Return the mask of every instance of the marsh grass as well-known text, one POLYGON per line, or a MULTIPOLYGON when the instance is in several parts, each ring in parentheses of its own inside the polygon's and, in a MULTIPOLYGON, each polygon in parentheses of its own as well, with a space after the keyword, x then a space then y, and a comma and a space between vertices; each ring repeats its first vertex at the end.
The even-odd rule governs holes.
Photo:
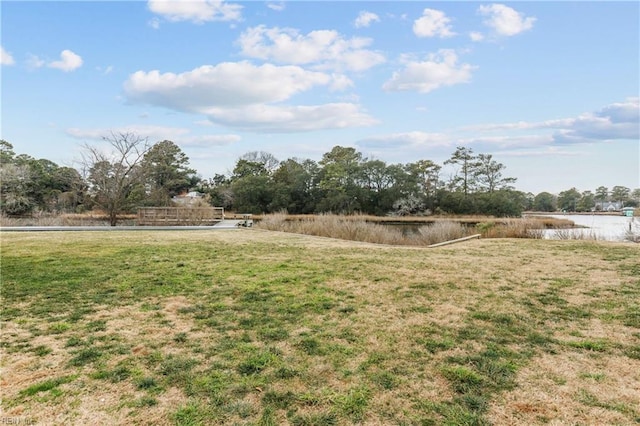
MULTIPOLYGON (((99 211, 93 211, 85 213, 64 213, 60 214, 37 212, 27 217, 10 217, 0 213, 0 226, 4 227, 21 226, 109 226, 109 218, 106 213, 99 211)), ((133 224, 137 216, 134 214, 122 214, 118 216, 121 224, 133 224)))
POLYGON ((573 222, 564 219, 533 217, 525 217, 521 218, 511 218, 503 219, 498 223, 491 221, 478 224, 477 228, 481 231, 484 238, 519 238, 542 239, 545 237, 545 230, 553 229, 565 235, 571 235, 571 230, 576 226, 573 222))
POLYGON ((26 416, 46 424, 48 419, 77 424, 280 424, 301 425, 384 424, 538 424, 548 422, 572 424, 631 424, 638 419, 640 398, 634 390, 640 369, 638 246, 587 241, 483 240, 433 250, 367 244, 282 233, 237 230, 176 233, 14 233, 2 235, 2 278, 4 306, 2 312, 3 414, 26 416))
POLYGON ((360 215, 347 216, 330 214, 296 217, 291 217, 285 213, 278 213, 264 216, 257 224, 258 229, 304 234, 309 235, 380 244, 397 245, 426 246, 432 244, 459 238, 473 234, 475 231, 460 222, 448 221, 436 221, 417 227, 417 232, 407 233, 400 228, 384 225, 385 221, 377 222, 370 216, 360 215))
POLYGON ((378 217, 363 215, 351 215, 347 216, 331 214, 313 215, 289 215, 285 212, 261 216, 256 225, 258 229, 295 233, 388 245, 426 246, 437 243, 453 240, 478 233, 484 238, 520 238, 543 239, 545 229, 558 229, 561 235, 573 236, 570 228, 575 224, 569 220, 545 217, 505 218, 498 219, 479 216, 459 217, 378 217), (409 224, 415 228, 416 232, 407 232, 396 225, 409 224))

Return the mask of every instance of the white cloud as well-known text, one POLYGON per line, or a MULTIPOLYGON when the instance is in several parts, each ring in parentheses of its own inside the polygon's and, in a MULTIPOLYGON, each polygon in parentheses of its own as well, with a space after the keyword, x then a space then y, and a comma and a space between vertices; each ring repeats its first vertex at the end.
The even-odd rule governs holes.
POLYGON ((74 71, 83 65, 83 59, 71 50, 63 50, 60 55, 60 60, 47 62, 36 55, 31 54, 27 54, 26 65, 28 69, 33 70, 45 66, 52 68, 59 69, 66 72, 74 71))
POLYGON ((73 71, 77 69, 82 66, 83 62, 82 58, 71 50, 63 50, 60 55, 60 61, 53 61, 47 64, 48 67, 58 69, 67 72, 73 71))
POLYGON ((247 106, 242 108, 210 108, 207 112, 209 119, 216 123, 252 131, 271 132, 278 133, 295 132, 368 126, 376 124, 376 120, 361 110, 360 106, 352 103, 329 103, 331 104, 304 106, 285 106, 260 104, 247 106))
POLYGON ((45 61, 38 57, 38 56, 28 53, 30 54, 27 54, 26 64, 27 68, 31 70, 43 67, 45 65, 45 61))
MULTIPOLYGON (((632 97, 622 102, 610 104, 597 111, 582 114, 576 117, 556 119, 534 122, 519 121, 519 122, 496 124, 488 124, 466 127, 460 130, 479 132, 499 132, 536 131, 551 130, 555 132, 546 135, 520 136, 516 137, 544 138, 548 143, 563 144, 592 143, 615 140, 640 140, 640 98, 632 97)), ((514 136, 502 136, 498 137, 480 137, 476 140, 492 140, 497 141, 501 138, 514 140, 514 136)))
POLYGON ((325 73, 308 71, 296 66, 277 66, 269 64, 259 66, 243 61, 221 63, 214 66, 206 65, 181 74, 161 73, 156 70, 148 72, 140 71, 130 75, 124 86, 126 97, 132 102, 162 106, 181 111, 197 112, 209 107, 233 107, 258 103, 267 103, 283 101, 298 93, 308 90, 315 86, 332 84, 334 79, 325 73))
POLYGON ((148 7, 152 12, 162 16, 168 20, 173 22, 182 21, 191 21, 195 23, 202 23, 212 21, 237 21, 241 20, 241 12, 243 7, 238 4, 228 3, 221 0, 148 0, 148 7))
POLYGON ((533 25, 536 20, 536 17, 526 17, 521 13, 503 4, 493 4, 489 5, 483 5, 478 8, 478 13, 488 18, 484 20, 484 24, 493 29, 498 36, 513 36, 533 28, 533 25))
POLYGON ((458 59, 457 54, 452 50, 442 49, 436 54, 431 54, 426 61, 419 62, 409 60, 402 70, 394 72, 390 80, 384 83, 383 89, 389 91, 416 91, 422 93, 428 93, 438 88, 445 86, 450 86, 463 83, 468 83, 471 79, 471 72, 478 67, 467 64, 458 64, 458 59))
POLYGON ((235 143, 241 140, 240 136, 232 134, 208 135, 191 135, 189 129, 184 128, 148 125, 128 125, 114 128, 93 128, 89 129, 71 128, 66 129, 66 133, 75 138, 81 139, 102 140, 113 133, 132 133, 137 135, 142 138, 148 138, 150 143, 165 140, 170 140, 178 144, 186 146, 220 146, 235 143))
POLYGON ((438 10, 426 8, 424 9, 422 17, 417 19, 414 21, 413 30, 414 34, 419 37, 435 37, 444 38, 451 37, 455 35, 450 24, 451 20, 444 12, 438 10))
POLYGON ((483 34, 479 32, 470 32, 469 35, 470 39, 475 42, 478 42, 484 40, 484 38, 485 38, 483 34))
POLYGON ((5 50, 1 45, 0 48, 0 65, 5 65, 9 66, 10 65, 14 65, 15 63, 14 59, 10 53, 5 50))
POLYGON ((161 21, 159 18, 155 17, 154 17, 148 21, 148 25, 152 28, 157 30, 158 29, 160 28, 161 21))
POLYGON ((609 111, 601 110, 595 113, 584 114, 571 121, 571 125, 560 129, 554 136, 555 142, 568 144, 623 139, 636 140, 640 139, 640 126, 638 120, 638 102, 635 103, 635 117, 625 117, 623 110, 613 107, 614 109, 609 111))
POLYGON ((222 63, 215 66, 203 66, 181 74, 139 71, 131 75, 124 85, 124 92, 129 102, 160 106, 179 111, 204 115, 213 122, 239 128, 277 132, 299 131, 369 125, 375 122, 369 115, 361 111, 358 105, 350 103, 337 103, 306 106, 272 105, 289 100, 294 95, 322 85, 332 90, 344 89, 352 84, 351 80, 340 74, 331 75, 324 73, 305 70, 297 66, 277 66, 269 64, 257 66, 245 61, 236 63, 222 63))
POLYGON ((144 125, 128 125, 114 128, 93 128, 89 129, 73 128, 69 128, 64 131, 69 135, 79 139, 103 140, 103 137, 107 137, 112 133, 133 133, 143 138, 147 138, 151 141, 168 139, 172 140, 190 133, 188 129, 162 126, 144 125))
POLYGON ((640 98, 636 97, 629 97, 624 102, 614 103, 603 108, 595 113, 596 116, 601 117, 608 117, 611 123, 640 123, 640 98))
POLYGON ((572 156, 570 157, 582 156, 586 154, 585 152, 570 150, 559 149, 558 147, 550 146, 545 146, 545 147, 529 149, 524 149, 501 151, 495 151, 494 154, 501 157, 523 157, 527 158, 534 157, 543 157, 541 156, 550 157, 557 157, 561 156, 566 157, 572 156))
POLYGON ((115 68, 111 65, 108 66, 104 68, 99 66, 97 67, 96 68, 97 71, 104 75, 107 75, 111 73, 114 69, 115 68))
POLYGON ((366 149, 378 149, 382 148, 395 149, 408 149, 422 147, 428 148, 431 147, 446 147, 452 145, 451 139, 446 134, 440 133, 430 133, 418 131, 395 133, 384 135, 377 135, 359 140, 356 145, 366 149))
POLYGON ((427 149, 431 154, 442 153, 456 146, 469 146, 478 151, 514 157, 527 156, 567 156, 584 155, 575 145, 580 144, 606 143, 616 140, 631 140, 637 143, 640 138, 640 100, 636 96, 622 102, 610 104, 595 112, 582 114, 577 117, 556 119, 534 122, 523 121, 499 124, 487 124, 457 128, 440 133, 428 133, 421 131, 402 132, 372 136, 355 142, 363 149, 376 150, 390 157, 400 150, 405 153, 414 152, 418 155, 423 155, 427 149))
POLYGON ((273 10, 278 11, 283 11, 286 7, 284 0, 279 2, 269 2, 267 3, 267 7, 273 10))
POLYGON ((378 15, 374 13, 366 11, 361 11, 357 17, 354 22, 354 26, 357 28, 361 28, 368 27, 374 22, 380 22, 380 19, 378 15))
POLYGON ((182 145, 189 146, 198 147, 221 146, 233 144, 238 142, 242 139, 239 135, 231 134, 222 134, 218 135, 213 135, 191 136, 186 137, 178 139, 182 145))
POLYGON ((346 76, 341 74, 331 74, 332 81, 329 88, 333 91, 343 91, 354 86, 353 81, 346 76))
POLYGON ((416 151, 427 150, 444 152, 444 148, 448 150, 456 146, 472 146, 477 150, 494 152, 499 149, 505 152, 536 148, 534 149, 546 148, 553 143, 553 137, 549 135, 510 135, 470 137, 463 137, 458 131, 454 130, 447 133, 429 133, 421 131, 404 132, 373 136, 359 140, 356 144, 364 149, 372 149, 394 151, 399 149, 416 151))
POLYGON ((551 144, 553 142, 553 138, 549 135, 511 135, 489 136, 485 136, 466 138, 461 138, 456 141, 456 145, 465 146, 470 145, 481 146, 487 149, 494 149, 498 148, 503 149, 515 149, 537 147, 551 144))
POLYGON ((385 57, 380 53, 366 49, 373 41, 368 38, 361 38, 357 37, 346 39, 335 30, 319 30, 310 32, 305 35, 299 33, 297 29, 285 28, 269 28, 262 25, 245 30, 240 37, 238 41, 244 56, 283 63, 301 65, 312 65, 317 69, 326 69, 360 71, 366 70, 385 61, 385 57))

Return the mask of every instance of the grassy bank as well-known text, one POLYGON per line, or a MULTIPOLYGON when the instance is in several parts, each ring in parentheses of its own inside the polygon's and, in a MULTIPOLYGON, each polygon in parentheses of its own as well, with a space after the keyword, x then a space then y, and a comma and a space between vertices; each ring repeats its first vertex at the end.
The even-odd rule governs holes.
POLYGON ((2 233, 2 417, 48 424, 258 424, 262 425, 403 424, 631 424, 640 421, 640 278, 638 246, 610 243, 503 239, 474 241, 437 249, 391 247, 256 230, 172 232, 2 233))

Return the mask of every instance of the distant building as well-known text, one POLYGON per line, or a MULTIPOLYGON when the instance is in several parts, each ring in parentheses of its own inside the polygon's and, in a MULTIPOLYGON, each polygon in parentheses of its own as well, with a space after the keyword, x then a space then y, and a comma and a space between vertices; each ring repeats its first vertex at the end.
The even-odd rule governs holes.
POLYGON ((616 211, 620 211, 624 206, 622 202, 616 201, 615 202, 611 201, 607 201, 603 202, 596 202, 596 206, 595 207, 596 211, 607 211, 611 212, 616 211))
POLYGON ((192 191, 185 194, 181 194, 173 197, 172 200, 175 203, 179 205, 183 205, 187 206, 198 203, 199 201, 203 199, 204 195, 205 194, 194 191, 192 191))

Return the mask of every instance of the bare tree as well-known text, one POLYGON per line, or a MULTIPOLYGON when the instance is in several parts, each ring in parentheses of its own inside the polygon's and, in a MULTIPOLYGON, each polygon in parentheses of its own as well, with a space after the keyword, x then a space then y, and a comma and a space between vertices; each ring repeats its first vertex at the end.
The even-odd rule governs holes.
POLYGON ((110 150, 104 151, 98 147, 85 144, 83 147, 82 164, 95 204, 109 215, 110 226, 116 226, 118 214, 131 207, 135 201, 136 190, 143 190, 144 178, 140 165, 144 156, 150 148, 147 138, 143 138, 133 133, 112 132, 109 136, 103 137, 104 141, 108 143, 110 150))
POLYGON ((277 169, 281 162, 273 155, 269 153, 262 151, 252 151, 246 153, 240 157, 240 160, 245 160, 249 162, 261 164, 268 173, 272 173, 277 169))

